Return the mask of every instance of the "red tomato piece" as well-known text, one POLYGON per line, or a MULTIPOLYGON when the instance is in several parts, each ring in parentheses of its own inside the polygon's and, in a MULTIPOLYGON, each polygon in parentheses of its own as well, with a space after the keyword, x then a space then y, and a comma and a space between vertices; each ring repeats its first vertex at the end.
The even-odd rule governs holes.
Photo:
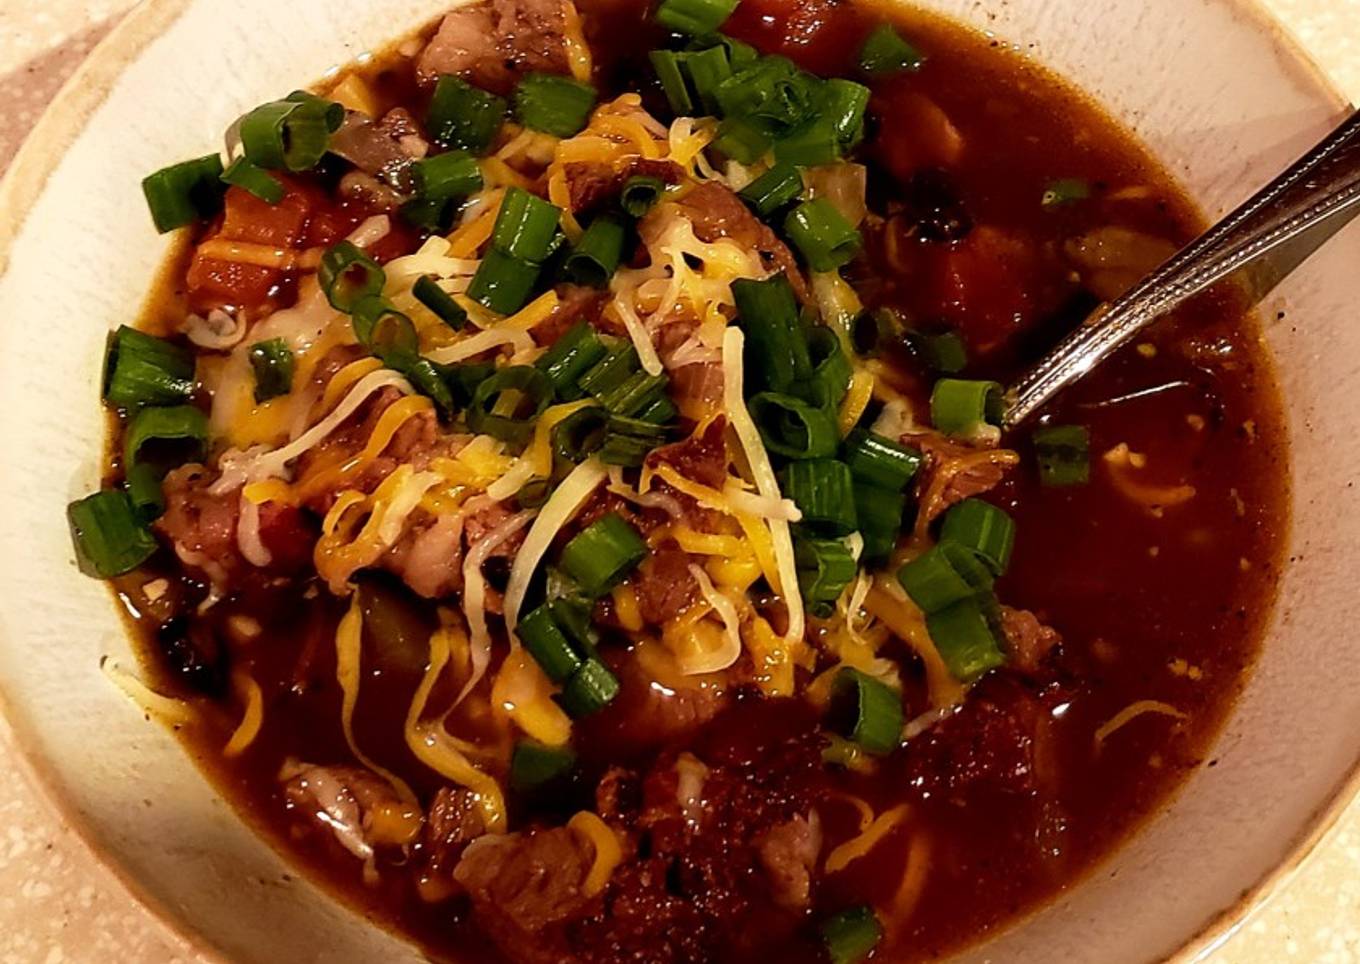
POLYGON ((890 81, 871 100, 870 111, 881 121, 873 145, 875 154, 893 176, 903 182, 919 171, 930 168, 947 168, 956 165, 962 156, 964 145, 963 137, 942 108, 928 97, 909 89, 910 76, 890 81))
POLYGON ((868 28, 866 21, 853 4, 837 0, 744 0, 722 27, 723 33, 751 44, 766 53, 786 56, 805 69, 826 76, 846 73, 855 62, 868 28))
POLYGON ((949 244, 921 244, 918 249, 921 267, 918 291, 930 313, 939 315, 957 329, 973 355, 984 355, 1000 347, 1037 317, 1042 268, 1035 247, 992 226, 979 226, 960 242, 949 244))

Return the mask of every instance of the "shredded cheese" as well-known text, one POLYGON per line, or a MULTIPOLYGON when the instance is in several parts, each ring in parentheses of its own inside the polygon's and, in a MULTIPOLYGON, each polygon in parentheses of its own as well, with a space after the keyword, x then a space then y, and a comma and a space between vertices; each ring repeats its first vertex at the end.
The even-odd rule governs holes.
POLYGON ((1187 718, 1187 714, 1167 703, 1154 700, 1141 700, 1127 706, 1099 728, 1094 735, 1094 741, 1097 751, 1111 735, 1138 717, 1148 714, 1158 714, 1182 720, 1187 718))
POLYGON ((485 597, 486 588, 482 568, 491 553, 531 522, 537 510, 524 510, 509 517, 470 548, 463 562, 463 608, 468 620, 471 637, 470 647, 472 670, 453 705, 459 705, 482 679, 490 662, 491 640, 486 620, 485 597))
POLYGON ((165 724, 176 728, 196 722, 198 718, 193 706, 186 701, 164 695, 152 689, 137 675, 124 667, 112 656, 103 656, 100 661, 100 670, 116 686, 149 718, 154 718, 165 724))
POLYGON ((223 749, 224 756, 231 758, 239 756, 253 743, 262 728, 264 713, 263 695, 259 684, 248 672, 238 669, 232 673, 233 688, 244 705, 242 719, 223 749))
POLYGON ((548 746, 563 746, 571 740, 571 720, 552 698, 553 690, 550 681, 526 650, 516 647, 507 655, 498 672, 492 688, 492 707, 508 716, 525 734, 548 746))
POLYGON ((594 861, 582 887, 583 894, 588 897, 596 896, 605 889, 613 872, 622 861, 623 853, 616 834, 597 814, 589 811, 580 811, 569 820, 568 827, 591 844, 594 850, 594 861))
POLYGON ((909 816, 910 808, 905 803, 885 811, 876 817, 871 824, 855 837, 836 847, 828 855, 824 864, 826 873, 838 873, 854 861, 866 855, 909 816))
MULTIPOLYGON (((746 406, 743 388, 743 366, 744 334, 739 328, 731 327, 726 330, 723 343, 724 403, 729 423, 734 429, 750 467, 758 492, 767 498, 777 500, 782 498, 777 479, 757 429, 746 406)), ((779 577, 777 589, 787 607, 789 622, 787 638, 801 640, 805 632, 805 613, 797 579, 796 566, 789 523, 771 518, 767 523, 773 544, 779 577)))
POLYGON ((560 529, 572 519, 592 493, 606 479, 607 471, 599 461, 592 457, 579 465, 557 486, 535 520, 514 560, 504 598, 504 616, 507 630, 510 635, 512 648, 518 648, 519 642, 515 634, 519 613, 531 579, 540 561, 560 529))
POLYGON ((476 333, 447 346, 429 352, 426 357, 439 364, 450 364, 462 361, 504 345, 510 345, 516 353, 530 351, 536 347, 532 338, 526 330, 520 328, 497 326, 476 333))
POLYGON ((719 649, 707 652, 682 660, 682 670, 685 675, 698 675, 726 670, 740 658, 742 647, 739 630, 740 618, 736 606, 728 596, 715 588, 707 573, 699 565, 691 563, 688 569, 696 581, 703 599, 718 615, 723 624, 722 645, 719 649))
POLYGON ((875 378, 872 372, 860 368, 853 373, 845 396, 842 401, 838 414, 838 426, 842 437, 858 424, 873 397, 875 378))
POLYGON ((886 625, 919 655, 924 664, 931 703, 937 707, 954 705, 962 701, 965 689, 950 673, 927 631, 923 615, 899 587, 885 576, 878 576, 864 598, 864 608, 886 625))

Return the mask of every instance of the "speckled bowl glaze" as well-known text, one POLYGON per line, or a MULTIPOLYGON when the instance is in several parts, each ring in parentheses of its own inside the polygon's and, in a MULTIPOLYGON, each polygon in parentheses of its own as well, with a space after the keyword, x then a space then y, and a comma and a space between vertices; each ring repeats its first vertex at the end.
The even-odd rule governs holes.
MULTIPOLYGON (((111 597, 75 568, 64 518, 65 503, 97 485, 103 425, 97 394, 105 330, 134 316, 168 244, 151 231, 137 184, 144 173, 217 143, 225 123, 245 109, 378 47, 439 13, 442 0, 148 0, 95 54, 55 103, 0 188, 0 580, 0 694, 6 715, 35 772, 71 821, 142 897, 206 950, 240 961, 414 961, 421 957, 293 874, 212 789, 171 735, 138 715, 97 670, 102 654, 129 655, 111 597)), ((1360 563, 1360 439, 1352 406, 1360 380, 1360 328, 1349 319, 1360 298, 1360 228, 1340 236, 1268 304, 1266 339, 1280 367, 1292 439, 1293 517, 1288 563, 1266 650, 1216 748, 1217 766, 1199 771, 1135 840, 1053 905, 964 955, 964 960, 1128 962, 1204 956, 1300 860, 1354 791, 1360 714, 1360 597, 1352 585, 1360 563)), ((1213 217, 1222 214, 1306 147, 1338 117, 1343 106, 1286 38, 1255 9, 1234 0, 918 0, 990 32, 1078 83, 1141 135, 1213 217)))

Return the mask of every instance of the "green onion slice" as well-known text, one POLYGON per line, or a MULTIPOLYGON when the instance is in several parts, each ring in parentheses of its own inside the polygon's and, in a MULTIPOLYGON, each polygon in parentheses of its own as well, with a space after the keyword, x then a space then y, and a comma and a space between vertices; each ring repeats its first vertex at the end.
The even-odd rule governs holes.
POLYGON ((901 37, 890 24, 880 24, 868 36, 861 49, 859 60, 861 68, 870 74, 876 74, 907 70, 918 70, 924 62, 924 58, 917 49, 901 37))
POLYGON ((253 164, 244 157, 239 157, 221 175, 222 183, 239 187, 269 204, 276 205, 283 200, 285 193, 284 185, 266 170, 253 164))
POLYGON ((413 322, 386 299, 380 296, 370 296, 354 305, 351 317, 351 324, 357 340, 366 347, 388 367, 399 368, 412 361, 418 355, 419 339, 413 322))
POLYGON ((503 123, 508 112, 508 105, 505 99, 474 86, 454 75, 441 75, 436 83, 427 116, 427 128, 433 140, 446 147, 465 150, 478 155, 486 153, 503 123))
POLYGON ((592 221, 566 259, 564 271, 568 278, 578 284, 589 287, 602 288, 608 285, 622 258, 627 229, 623 219, 616 215, 606 213, 598 216, 592 221))
POLYGON ((780 274, 763 280, 738 279, 732 283, 731 289, 740 321, 747 334, 746 368, 754 384, 775 391, 786 392, 812 375, 812 363, 806 338, 800 321, 797 302, 792 288, 784 275, 780 274))
POLYGON ((834 603, 854 578, 858 568, 857 562, 843 542, 836 540, 798 539, 795 543, 795 552, 799 585, 805 600, 811 603, 834 603))
POLYGON ((931 416, 934 427, 944 434, 956 437, 970 437, 986 424, 999 424, 1003 408, 1002 389, 999 383, 991 381, 944 378, 936 382, 931 395, 931 416))
POLYGON ((588 406, 573 412, 554 426, 551 435, 551 443, 554 454, 558 457, 574 464, 578 464, 600 449, 604 443, 609 429, 610 418, 607 410, 598 406, 588 406))
POLYGON ((753 419, 768 450, 792 459, 818 459, 831 457, 835 454, 839 440, 837 424, 833 416, 826 410, 809 404, 793 396, 771 392, 762 392, 752 397, 747 404, 753 419))
POLYGON ((641 368, 636 349, 630 342, 624 342, 611 349, 606 356, 593 366, 579 379, 578 386, 581 391, 597 398, 601 398, 617 391, 635 374, 639 372, 641 368))
POLYGON ((870 97, 870 88, 856 82, 840 78, 834 78, 827 81, 823 87, 822 106, 823 115, 828 118, 837 135, 840 145, 849 151, 863 139, 864 118, 870 97))
POLYGON ((800 197, 804 188, 801 174, 794 164, 780 163, 772 167, 741 190, 739 194, 754 210, 761 217, 768 218, 780 209, 800 197))
POLYGON ((348 240, 342 240, 323 254, 318 271, 318 281, 332 307, 344 313, 351 313, 360 301, 381 294, 385 281, 385 272, 369 255, 348 240))
POLYGON ((849 433, 844 442, 843 457, 856 481, 894 491, 902 491, 916 474, 922 462, 921 452, 866 429, 856 428, 849 433))
POLYGON ((568 681, 583 664, 583 657, 572 646, 567 637, 558 626, 547 603, 535 609, 521 619, 516 628, 516 633, 522 643, 552 682, 562 684, 568 681))
POLYGON ((69 504, 67 514, 80 567, 86 574, 105 579, 121 575, 138 567, 156 551, 157 543, 139 515, 128 494, 119 490, 105 490, 69 504))
POLYGON ((597 399, 615 416, 634 417, 664 397, 668 379, 665 375, 652 376, 643 371, 637 371, 611 390, 596 394, 597 399))
POLYGON ((738 5, 739 0, 664 0, 655 13, 656 22, 667 29, 680 33, 699 36, 715 33, 731 15, 738 5))
POLYGON ((465 326, 467 319, 467 313, 455 299, 439 285, 437 279, 430 275, 424 275, 417 280, 412 290, 413 296, 445 324, 455 331, 461 330, 465 326))
POLYGON ((669 50, 654 50, 649 55, 649 59, 657 75, 672 111, 676 116, 688 116, 694 114, 695 106, 690 94, 681 66, 681 55, 669 50))
POLYGON ((545 260, 552 251, 561 214, 560 208, 522 188, 512 187, 506 191, 493 228, 492 247, 503 254, 518 260, 538 264, 545 260))
POLYGON ((883 937, 883 929, 873 912, 868 906, 861 905, 839 913, 821 924, 821 933, 832 964, 856 964, 868 958, 883 937))
POLYGON ((481 189, 483 185, 483 179, 477 159, 464 150, 452 150, 416 161, 412 165, 412 175, 420 198, 429 201, 448 201, 463 198, 481 189))
POLYGON ((342 125, 345 109, 340 105, 304 92, 296 92, 285 99, 261 105, 244 116, 238 127, 245 158, 258 167, 270 170, 304 171, 315 167, 327 151, 331 135, 342 125))
POLYGON ((540 268, 538 264, 516 258, 493 248, 486 252, 467 290, 467 296, 495 312, 506 315, 516 312, 527 303, 540 276, 540 268))
POLYGON ((865 562, 876 564, 886 561, 896 547, 905 515, 906 495, 899 489, 887 489, 857 481, 854 486, 854 497, 858 528, 864 542, 862 558, 865 562))
POLYGON ((127 326, 122 326, 109 336, 105 359, 103 397, 109 403, 120 408, 131 409, 146 405, 172 405, 186 401, 194 391, 195 362, 192 354, 186 349, 127 326))
POLYGON ((491 435, 496 438, 514 444, 523 444, 529 440, 534 428, 533 424, 553 401, 552 385, 547 376, 533 366, 517 365, 500 369, 480 383, 474 392, 467 414, 468 425, 474 433, 491 435), (512 397, 518 399, 514 414, 496 414, 506 393, 516 393, 512 397))
POLYGON ((221 207, 223 167, 220 156, 214 154, 166 167, 146 177, 142 183, 143 192, 157 232, 165 233, 195 222, 212 217, 221 207))
POLYGON ((585 128, 596 101, 597 93, 594 87, 561 76, 541 73, 530 73, 521 80, 514 93, 515 115, 525 127, 561 138, 572 137, 585 128))
POLYGON ((1045 208, 1053 208, 1058 207, 1089 198, 1091 194, 1091 186, 1089 182, 1083 179, 1075 178, 1063 178, 1051 182, 1046 188, 1041 198, 1041 205, 1045 208))
POLYGON ((800 393, 813 404, 823 408, 833 410, 838 408, 847 391, 853 372, 849 359, 845 355, 840 337, 831 328, 818 324, 807 331, 806 340, 813 369, 808 381, 800 387, 800 393))
POLYGON ((1085 485, 1090 479, 1090 442, 1088 429, 1079 425, 1045 426, 1035 430, 1032 439, 1038 463, 1041 483, 1049 487, 1085 485))
POLYGON ((593 657, 586 660, 555 698, 572 719, 580 719, 599 711, 615 699, 620 689, 619 681, 602 662, 593 657))
POLYGON ((928 633, 952 675, 962 683, 970 683, 989 671, 1004 664, 1005 657, 984 608, 994 606, 994 601, 989 596, 962 600, 942 610, 927 614, 926 621, 928 633))
POLYGON ((526 739, 517 742, 512 753, 510 768, 510 786, 514 791, 522 793, 532 791, 556 782, 570 772, 576 765, 576 754, 568 747, 552 747, 526 739))
POLYGON ((206 454, 209 434, 207 417, 202 410, 190 405, 178 405, 166 407, 146 407, 139 410, 130 420, 124 436, 123 466, 128 470, 139 464, 147 464, 162 472, 174 465, 199 460, 206 454), (149 444, 155 451, 144 451, 149 444))
POLYGON ((945 514, 941 531, 941 539, 956 543, 974 552, 996 576, 1000 576, 1008 568, 1014 544, 1015 524, 1006 511, 979 498, 968 498, 951 507, 945 514))
POLYGON ((733 73, 725 48, 718 46, 702 50, 680 54, 681 65, 690 82, 690 87, 698 97, 703 109, 710 114, 717 114, 720 109, 717 98, 717 90, 733 73))
POLYGON ((585 393, 577 386, 580 378, 608 354, 608 350, 592 326, 588 322, 580 321, 566 332, 541 356, 536 360, 535 365, 547 375, 559 397, 568 401, 579 399, 585 393))
POLYGON ((966 347, 961 337, 956 332, 948 331, 935 333, 909 332, 906 337, 915 350, 932 370, 946 374, 955 374, 963 370, 967 365, 968 360, 966 347))
POLYGON ((817 534, 839 538, 848 535, 858 527, 852 480, 849 469, 844 463, 831 459, 811 459, 791 462, 780 473, 781 489, 785 497, 792 499, 801 511, 803 527, 817 534))
POLYGON ((802 203, 789 214, 785 222, 785 232, 814 271, 833 271, 849 262, 860 251, 861 241, 859 233, 827 198, 820 197, 802 203))
POLYGON ((163 514, 165 506, 161 471, 155 466, 144 464, 134 464, 127 469, 124 487, 138 518, 148 525, 163 514))
POLYGON ((904 564, 898 571, 897 578, 913 602, 926 614, 941 611, 961 601, 971 599, 991 591, 994 575, 975 553, 963 546, 947 541, 942 541, 918 557, 904 564))
POLYGON ((620 206, 625 213, 639 219, 648 212, 663 196, 666 186, 661 178, 648 175, 634 175, 625 180, 620 193, 620 206))
POLYGON ((717 136, 711 144, 715 149, 724 155, 742 164, 753 164, 758 161, 770 151, 774 142, 770 135, 748 122, 738 117, 727 117, 720 123, 717 136))
POLYGON ((249 350, 248 355, 255 379, 254 397, 257 404, 279 396, 287 394, 291 391, 295 369, 295 358, 293 352, 281 337, 253 344, 249 350))
POLYGON ((841 728, 842 735, 856 743, 872 754, 880 756, 890 754, 900 743, 904 719, 901 696, 896 690, 858 670, 847 666, 840 669, 833 682, 832 697, 832 717, 843 717, 846 725, 841 728))
POLYGON ((559 562, 561 569, 576 581, 587 596, 597 598, 607 593, 633 570, 648 555, 647 545, 635 528, 615 512, 604 516, 573 537, 563 549, 559 562))

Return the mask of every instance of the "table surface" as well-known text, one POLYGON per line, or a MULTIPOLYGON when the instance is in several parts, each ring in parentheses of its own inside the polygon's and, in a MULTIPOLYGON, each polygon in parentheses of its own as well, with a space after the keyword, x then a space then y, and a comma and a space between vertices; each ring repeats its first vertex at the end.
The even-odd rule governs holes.
MULTIPOLYGON (((196 963, 203 959, 139 905, 21 776, 10 747, 0 740, 0 964, 56 963, 114 960, 196 963)), ((1360 803, 1356 803, 1292 881, 1250 919, 1215 953, 1212 964, 1265 964, 1288 960, 1338 964, 1360 961, 1360 803)), ((93 46, 133 3, 129 0, 0 0, 0 89, 19 98, 0 117, 0 171, 5 166, 47 102, 93 46)), ((1360 103, 1360 0, 1262 0, 1290 27, 1349 97, 1360 103)))

